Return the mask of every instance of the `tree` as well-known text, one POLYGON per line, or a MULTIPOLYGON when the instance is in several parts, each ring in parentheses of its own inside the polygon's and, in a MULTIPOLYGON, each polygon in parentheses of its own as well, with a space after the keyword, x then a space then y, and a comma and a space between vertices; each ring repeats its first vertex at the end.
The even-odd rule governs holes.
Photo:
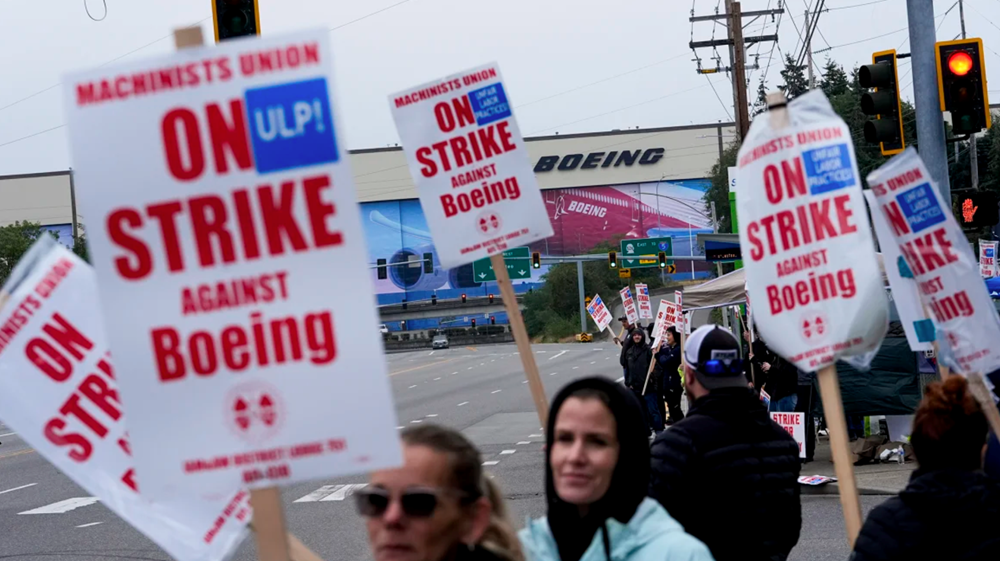
POLYGON ((713 166, 710 173, 711 184, 705 194, 703 199, 709 208, 713 201, 715 204, 720 233, 732 233, 731 214, 729 199, 729 187, 728 168, 736 165, 738 149, 740 145, 739 141, 734 141, 725 148, 720 159, 713 166))
POLYGON ((83 260, 89 263, 89 253, 84 230, 81 224, 78 228, 79 232, 73 241, 72 251, 83 260))
POLYGON ((0 284, 6 283, 10 274, 21 258, 40 236, 46 233, 38 223, 17 221, 13 224, 0 227, 0 284))
POLYGON ((785 65, 780 74, 784 83, 777 87, 784 92, 789 101, 808 91, 808 82, 804 72, 805 67, 797 65, 790 55, 786 54, 785 59, 785 65))
POLYGON ((766 96, 768 91, 764 80, 762 79, 758 86, 756 99, 751 108, 751 119, 764 112, 767 108, 766 96))
POLYGON ((850 83, 847 75, 841 65, 828 57, 824 66, 823 75, 819 85, 820 88, 828 98, 844 94, 850 90, 850 83))

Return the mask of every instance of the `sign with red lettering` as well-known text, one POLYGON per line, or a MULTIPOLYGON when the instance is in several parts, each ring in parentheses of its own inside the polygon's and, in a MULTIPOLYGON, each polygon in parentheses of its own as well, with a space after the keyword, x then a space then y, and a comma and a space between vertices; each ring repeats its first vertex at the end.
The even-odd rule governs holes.
POLYGON ((649 293, 647 284, 636 283, 635 286, 636 292, 636 296, 635 298, 638 304, 638 315, 640 319, 651 319, 653 318, 649 293))
POLYGON ((76 189, 88 231, 111 347, 119 368, 135 374, 120 380, 138 470, 143 474, 143 493, 155 498, 176 496, 179 492, 210 493, 240 485, 256 488, 363 472, 401 462, 397 431, 353 180, 335 106, 328 32, 320 31, 226 43, 72 75, 65 80, 76 189))
POLYGON ((593 320, 597 326, 599 333, 603 331, 612 323, 612 317, 599 295, 595 294, 594 298, 590 302, 586 307, 593 320))
POLYGON ((754 321, 760 333, 773 351, 806 372, 833 364, 838 358, 869 353, 878 348, 888 327, 888 304, 867 218, 850 130, 820 91, 814 90, 791 101, 787 107, 788 125, 775 129, 770 112, 757 116, 738 154, 740 195, 737 200, 739 230, 749 295, 754 304, 754 321))
POLYGON ((390 105, 442 268, 449 269, 520 246, 552 236, 553 232, 498 65, 494 63, 427 83, 390 96, 390 105))
POLYGON ((139 486, 145 487, 145 478, 133 468, 130 439, 119 393, 119 379, 136 376, 112 363, 97 300, 97 284, 93 269, 48 235, 39 240, 26 255, 4 288, 10 297, 0 312, 0 417, 33 448, 77 484, 166 551, 171 558, 183 561, 210 561, 228 558, 246 535, 246 525, 251 517, 248 493, 235 485, 217 488, 214 498, 175 496, 153 502, 139 494, 139 486))
POLYGON ((627 286, 620 290, 620 296, 622 300, 623 307, 625 311, 628 322, 633 325, 637 323, 639 318, 635 301, 628 286, 627 286))
POLYGON ((997 260, 996 259, 999 242, 979 239, 980 255, 980 271, 983 278, 992 278, 998 276, 997 260))
POLYGON ((904 152, 869 174, 867 179, 872 191, 919 289, 921 302, 928 308, 933 319, 939 345, 938 359, 957 372, 986 374, 1000 368, 1000 353, 996 347, 1000 337, 1000 320, 981 277, 977 273, 979 265, 948 204, 942 204, 937 187, 914 148, 907 148, 904 152))
POLYGON ((773 421, 782 427, 789 435, 793 437, 798 445, 800 458, 806 458, 806 453, 805 446, 806 442, 805 435, 805 413, 781 412, 770 412, 773 421))

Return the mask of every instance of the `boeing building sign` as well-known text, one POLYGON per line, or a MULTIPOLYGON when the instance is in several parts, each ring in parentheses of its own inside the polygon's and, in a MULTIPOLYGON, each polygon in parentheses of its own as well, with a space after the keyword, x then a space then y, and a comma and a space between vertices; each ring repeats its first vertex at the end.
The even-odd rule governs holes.
POLYGON ((533 169, 536 173, 549 172, 555 170, 559 171, 584 170, 624 166, 629 167, 635 165, 654 165, 664 157, 665 148, 659 147, 646 149, 600 152, 593 152, 586 154, 577 153, 573 154, 541 156, 533 169))

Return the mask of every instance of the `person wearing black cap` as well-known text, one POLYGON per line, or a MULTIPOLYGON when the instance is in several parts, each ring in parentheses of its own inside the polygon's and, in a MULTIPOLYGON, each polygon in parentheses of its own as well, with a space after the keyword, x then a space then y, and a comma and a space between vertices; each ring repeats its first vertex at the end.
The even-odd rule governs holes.
POLYGON ((644 425, 639 402, 629 389, 604 378, 586 378, 569 384, 560 391, 552 402, 546 434, 546 474, 547 516, 530 522, 518 535, 529 561, 698 561, 712 561, 706 545, 691 536, 655 501, 645 496, 650 467, 648 441, 640 429, 644 425))
POLYGON ((788 433, 775 423, 753 390, 747 387, 737 340, 730 332, 715 325, 705 325, 688 337, 683 353, 684 381, 691 406, 686 417, 656 438, 652 446, 652 461, 649 491, 688 532, 706 544, 717 561, 785 560, 799 538, 801 526, 801 505, 797 480, 800 470, 798 445, 788 433))

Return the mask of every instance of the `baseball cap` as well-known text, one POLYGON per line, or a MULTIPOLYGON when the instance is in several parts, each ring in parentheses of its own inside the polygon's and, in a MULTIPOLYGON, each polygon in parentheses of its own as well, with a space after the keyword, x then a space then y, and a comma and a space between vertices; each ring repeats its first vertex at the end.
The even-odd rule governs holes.
POLYGON ((708 324, 697 329, 685 342, 684 359, 690 367, 698 372, 698 381, 710 390, 728 387, 745 387, 747 382, 742 371, 742 362, 739 357, 739 341, 729 331, 714 324, 708 324))

